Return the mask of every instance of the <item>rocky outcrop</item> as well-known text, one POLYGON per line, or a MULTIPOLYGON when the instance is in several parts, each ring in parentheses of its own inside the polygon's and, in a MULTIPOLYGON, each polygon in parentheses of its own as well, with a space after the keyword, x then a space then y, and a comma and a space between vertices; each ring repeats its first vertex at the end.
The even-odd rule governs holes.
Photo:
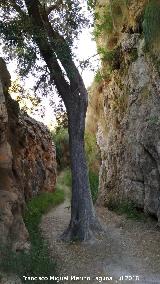
MULTIPOLYGON (((143 30, 144 18, 143 20, 144 11, 147 7, 146 1, 130 1, 131 5, 128 14, 128 19, 124 16, 119 25, 119 33, 112 51, 107 52, 106 56, 107 60, 102 59, 102 77, 101 82, 96 83, 97 87, 91 90, 91 101, 93 101, 95 96, 101 97, 101 112, 97 119, 97 141, 101 151, 102 164, 100 171, 100 190, 98 202, 105 205, 116 204, 125 201, 134 203, 137 207, 154 216, 160 221, 160 77, 158 63, 159 59, 151 47, 147 49, 143 30), (109 75, 104 74, 108 64, 113 67, 109 75), (113 64, 118 52, 119 56, 117 65, 113 64), (112 54, 112 58, 107 56, 112 54)), ((98 44, 108 48, 108 42, 102 37, 98 44)), ((90 114, 95 112, 95 108, 89 110, 90 114)), ((113 34, 112 32, 109 39, 111 41, 113 34)), ((119 11, 123 14, 123 10, 119 11)))
POLYGON ((14 249, 17 250, 24 249, 28 244, 28 233, 22 218, 22 214, 25 207, 25 202, 42 191, 54 191, 56 179, 56 167, 55 150, 49 131, 43 124, 38 122, 31 118, 26 114, 22 113, 19 109, 18 103, 12 100, 8 92, 8 89, 10 85, 10 77, 3 59, 0 59, 0 242, 2 246, 11 242, 14 249))

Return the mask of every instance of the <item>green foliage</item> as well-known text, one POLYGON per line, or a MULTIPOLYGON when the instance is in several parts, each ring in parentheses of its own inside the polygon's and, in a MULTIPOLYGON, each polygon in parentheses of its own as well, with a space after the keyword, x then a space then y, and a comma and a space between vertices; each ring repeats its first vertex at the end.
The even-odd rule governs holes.
POLYGON ((103 34, 107 35, 108 37, 119 30, 121 30, 121 26, 123 25, 123 21, 125 21, 126 17, 126 12, 128 8, 127 8, 130 3, 130 0, 109 0, 107 4, 102 7, 103 6, 99 5, 99 11, 96 10, 94 15, 96 24, 95 26, 94 35, 96 38, 102 35, 103 34))
POLYGON ((85 143, 86 157, 89 167, 91 167, 96 161, 100 159, 99 155, 98 146, 97 148, 96 138, 95 134, 94 134, 87 132, 85 134, 85 143))
POLYGON ((102 79, 106 80, 110 80, 111 75, 113 71, 113 70, 120 69, 121 61, 121 57, 120 50, 119 48, 115 48, 111 50, 107 50, 106 48, 100 47, 98 48, 98 52, 100 55, 101 59, 103 63, 103 67, 101 73, 99 72, 100 75, 102 75, 97 78, 99 79, 98 81, 96 77, 95 80, 100 82, 102 79))
POLYGON ((98 20, 95 26, 94 32, 93 33, 96 39, 98 37, 103 33, 108 33, 108 34, 112 32, 113 30, 113 21, 111 13, 110 7, 111 6, 107 5, 104 10, 101 16, 97 13, 96 12, 95 16, 97 19, 98 20))
MULTIPOLYGON (((4 53, 4 57, 5 61, 13 60, 17 59, 17 72, 21 77, 25 77, 30 74, 35 77, 34 93, 40 96, 39 92, 46 95, 53 94, 54 79, 50 77, 49 67, 47 68, 48 63, 47 63, 42 50, 47 49, 46 52, 50 58, 54 55, 61 64, 60 66, 57 60, 57 62, 62 73, 64 68, 68 77, 71 79, 75 75, 70 64, 68 62, 72 61, 72 53, 71 48, 75 39, 84 27, 88 26, 90 23, 89 17, 85 13, 82 5, 79 0, 49 1, 50 0, 45 1, 41 0, 37 1, 26 1, 16 0, 12 1, 6 0, 2 0, 0 3, 0 11, 1 15, 0 20, 0 32, 1 42, 4 53), (46 19, 44 20, 48 12, 50 10, 49 21, 50 28, 52 28, 53 34, 46 29, 46 19), (30 13, 32 5, 33 3, 36 10, 36 17, 31 17, 30 13), (27 6, 30 11, 28 14, 27 10, 27 6)), ((57 70, 55 70, 55 71, 57 75, 57 70)))
POLYGON ((133 62, 137 60, 138 58, 138 53, 137 48, 133 48, 130 54, 131 58, 132 63, 133 62))
POLYGON ((61 170, 68 166, 69 166, 69 144, 68 125, 68 117, 63 104, 62 101, 59 104, 58 108, 56 108, 56 117, 57 125, 53 132, 52 133, 52 138, 54 143, 56 147, 56 157, 58 165, 59 170, 61 170))
POLYGON ((124 1, 126 5, 131 5, 129 4, 133 1, 131 0, 124 0, 124 1))
POLYGON ((57 130, 58 131, 52 132, 52 137, 56 147, 56 157, 58 165, 60 170, 69 165, 69 139, 68 130, 65 128, 62 127, 57 130))
POLYGON ((41 216, 45 213, 52 207, 57 205, 63 201, 64 199, 64 193, 62 190, 58 190, 54 193, 49 193, 45 192, 36 197, 32 198, 27 205, 27 208, 24 216, 24 220, 30 233, 34 232, 36 225, 37 227, 40 222, 41 218, 41 216))
MULTIPOLYGON (((46 213, 50 208, 64 201, 64 192, 59 190, 54 193, 43 193, 38 196, 34 198, 27 204, 27 208, 24 215, 24 219, 25 223, 30 235, 31 246, 31 250, 28 252, 20 252, 16 253, 10 250, 5 249, 3 253, 3 258, 0 262, 0 266, 2 270, 6 273, 14 273, 19 276, 24 283, 30 283, 31 281, 25 281, 22 277, 23 275, 28 276, 44 276, 48 277, 51 275, 55 274, 56 265, 54 260, 49 257, 49 250, 47 245, 44 241, 41 235, 41 230, 40 232, 39 226, 41 219, 42 214, 46 213)), ((36 283, 49 283, 49 281, 43 281, 37 280, 36 283)))
POLYGON ((89 9, 94 9, 96 5, 96 2, 98 1, 94 0, 87 0, 87 4, 89 9))
POLYGON ((95 203, 96 202, 98 195, 99 179, 99 176, 94 172, 91 170, 89 170, 89 175, 90 187, 93 203, 95 203))
POLYGON ((94 134, 87 132, 85 134, 85 143, 86 155, 89 171, 89 175, 90 187, 93 203, 96 201, 98 194, 99 176, 98 175, 99 170, 100 156, 97 145, 96 141, 96 137, 95 134, 94 134))
POLYGON ((121 215, 125 214, 128 219, 140 220, 144 220, 145 218, 144 213, 138 209, 136 205, 132 202, 126 201, 117 202, 112 200, 112 201, 110 200, 107 204, 108 209, 112 211, 114 211, 118 214, 121 215))
POLYGON ((116 50, 109 50, 109 51, 104 48, 100 47, 99 49, 98 47, 98 52, 100 55, 103 61, 105 61, 109 64, 112 65, 113 62, 115 58, 116 54, 116 50))
POLYGON ((159 30, 160 24, 160 2, 157 0, 150 0, 147 6, 146 7, 144 15, 143 29, 146 43, 147 48, 148 48, 152 47, 153 43, 153 42, 158 41, 160 40, 160 28, 159 30))
POLYGON ((154 125, 159 125, 160 123, 160 118, 156 115, 154 116, 150 116, 147 120, 148 123, 154 125))
POLYGON ((67 169, 63 170, 63 175, 59 175, 57 179, 57 184, 62 188, 65 186, 70 187, 71 189, 72 183, 71 171, 70 168, 65 168, 67 169))
POLYGON ((99 69, 97 72, 98 73, 96 73, 94 78, 95 82, 100 83, 103 79, 103 77, 99 69))
POLYGON ((66 111, 64 110, 64 106, 60 104, 60 105, 59 109, 56 109, 56 116, 55 114, 57 123, 58 124, 56 128, 56 132, 57 132, 62 129, 67 129, 68 127, 68 117, 66 111))

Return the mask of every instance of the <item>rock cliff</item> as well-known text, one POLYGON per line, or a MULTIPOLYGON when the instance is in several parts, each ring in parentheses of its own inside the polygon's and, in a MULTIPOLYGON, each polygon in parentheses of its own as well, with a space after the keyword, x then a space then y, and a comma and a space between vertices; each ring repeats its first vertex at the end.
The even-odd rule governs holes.
POLYGON ((2 246, 11 242, 14 249, 19 250, 25 248, 28 244, 28 233, 22 218, 22 214, 25 207, 25 202, 42 191, 54 191, 56 179, 56 165, 55 150, 49 131, 43 124, 36 121, 27 115, 21 112, 17 102, 11 99, 8 91, 10 84, 10 75, 7 70, 5 63, 1 57, 0 60, 0 242, 2 246))
POLYGON ((95 81, 90 90, 90 98, 91 104, 88 113, 88 125, 95 121, 97 136, 97 141, 101 151, 102 162, 100 172, 100 189, 98 202, 107 206, 119 204, 121 202, 132 202, 139 208, 147 213, 156 217, 160 224, 160 87, 159 50, 160 34, 159 30, 160 14, 160 5, 159 1, 98 1, 96 9, 96 23, 95 32, 97 39, 98 49, 101 57, 102 65, 96 76, 95 81))

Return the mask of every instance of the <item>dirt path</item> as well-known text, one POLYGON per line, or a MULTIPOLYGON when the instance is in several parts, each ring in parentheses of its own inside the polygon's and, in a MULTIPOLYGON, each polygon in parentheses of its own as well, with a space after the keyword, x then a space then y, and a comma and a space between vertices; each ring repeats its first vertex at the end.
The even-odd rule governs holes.
POLYGON ((160 232, 155 230, 155 222, 151 220, 147 222, 128 220, 123 216, 119 216, 114 213, 109 211, 105 208, 97 208, 97 214, 106 228, 106 233, 102 235, 95 241, 91 243, 85 244, 71 243, 73 244, 64 243, 58 240, 58 238, 67 226, 70 219, 70 210, 66 207, 70 205, 67 197, 65 202, 52 210, 48 214, 43 217, 41 225, 43 235, 49 243, 51 254, 57 261, 60 277, 68 276, 68 280, 61 281, 60 283, 70 284, 73 283, 80 283, 84 284, 88 283, 92 284, 103 283, 152 283, 156 284, 160 283, 160 232), (91 277, 87 280, 85 279, 75 280, 74 276, 85 277, 91 277), (124 276, 124 280, 120 281, 120 276, 124 276))

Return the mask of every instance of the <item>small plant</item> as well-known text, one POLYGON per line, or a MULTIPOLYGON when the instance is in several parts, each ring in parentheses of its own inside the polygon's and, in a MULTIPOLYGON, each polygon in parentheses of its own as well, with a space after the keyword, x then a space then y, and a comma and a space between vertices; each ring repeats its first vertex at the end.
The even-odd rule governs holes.
POLYGON ((137 48, 133 48, 130 54, 131 60, 133 62, 137 60, 138 58, 138 53, 137 48))
POLYGON ((112 51, 109 51, 102 47, 99 47, 98 49, 98 53, 99 53, 102 59, 102 60, 111 61, 113 60, 114 56, 114 51, 110 50, 112 51))
POLYGON ((103 81, 103 77, 99 69, 96 74, 94 80, 95 78, 95 82, 99 83, 103 81))
POLYGON ((97 174, 90 170, 89 173, 90 188, 92 197, 93 203, 95 203, 97 199, 98 193, 99 182, 99 178, 97 174))
POLYGON ((156 116, 152 116, 146 120, 151 124, 156 125, 159 125, 160 124, 160 120, 158 116, 154 115, 156 116))
POLYGON ((138 208, 137 207, 133 202, 127 201, 123 201, 119 202, 111 200, 107 203, 107 205, 108 209, 115 212, 120 215, 127 215, 125 216, 129 219, 140 220, 144 220, 145 218, 144 213, 138 208))

